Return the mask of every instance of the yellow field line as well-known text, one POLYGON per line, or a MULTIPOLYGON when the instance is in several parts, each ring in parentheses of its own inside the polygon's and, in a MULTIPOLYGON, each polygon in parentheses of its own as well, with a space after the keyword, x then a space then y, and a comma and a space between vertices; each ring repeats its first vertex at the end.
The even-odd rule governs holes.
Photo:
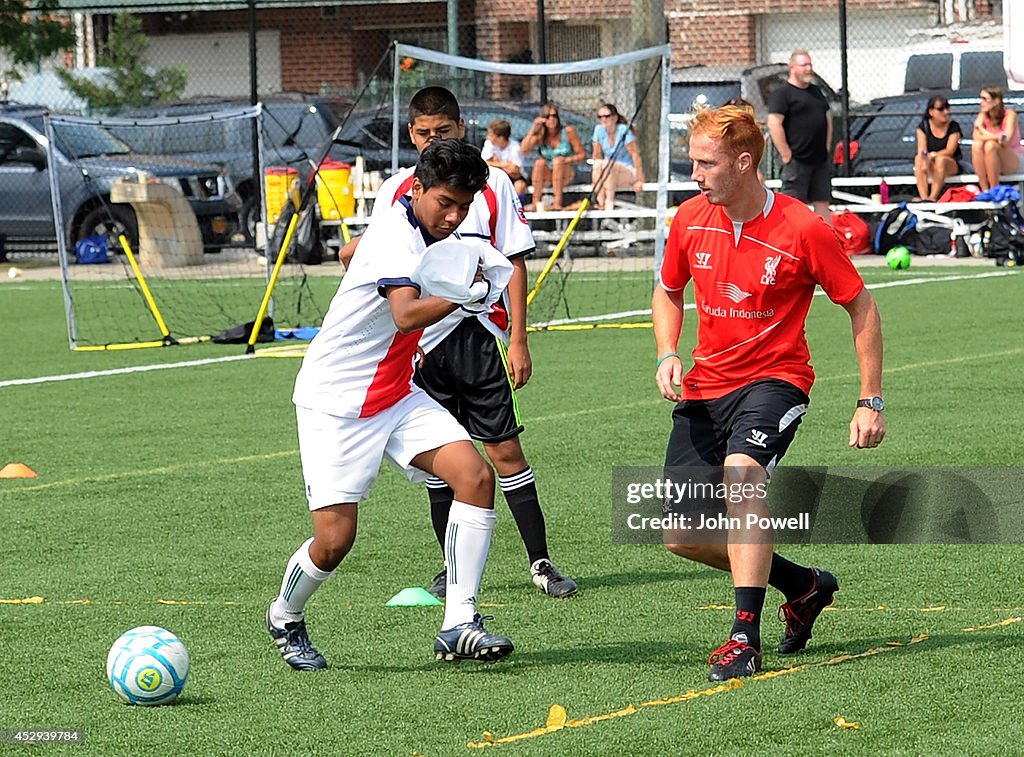
MULTIPOLYGON (((522 733, 496 737, 489 731, 484 732, 482 741, 468 742, 467 748, 476 749, 489 748, 556 733, 567 728, 580 728, 610 719, 632 715, 651 708, 679 703, 733 691, 744 686, 800 672, 820 669, 899 650, 910 644, 922 643, 928 641, 928 633, 918 633, 906 643, 895 641, 857 653, 841 654, 823 661, 806 663, 779 670, 765 671, 754 675, 744 680, 732 679, 722 684, 701 690, 692 689, 682 694, 658 698, 635 705, 630 705, 608 713, 575 719, 569 719, 565 706, 556 703, 550 707, 545 725, 522 733)), ((996 623, 976 627, 964 628, 965 632, 988 630, 1007 626, 1022 621, 1021 617, 1010 617, 996 623)), ((847 723, 840 724, 838 718, 835 723, 840 727, 846 727, 847 723)))

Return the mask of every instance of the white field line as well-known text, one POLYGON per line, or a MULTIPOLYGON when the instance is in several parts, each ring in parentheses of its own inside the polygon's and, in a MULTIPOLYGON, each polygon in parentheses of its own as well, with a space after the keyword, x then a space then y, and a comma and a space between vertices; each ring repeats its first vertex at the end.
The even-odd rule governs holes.
MULTIPOLYGON (((232 362, 249 359, 254 355, 235 355, 215 358, 149 365, 127 367, 123 368, 0 381, 0 388, 96 378, 178 368, 184 368, 221 363, 232 362)), ((956 274, 942 277, 906 279, 867 285, 869 290, 895 287, 989 278, 1003 276, 1014 275, 1016 271, 991 271, 979 274, 956 274)), ((544 325, 553 325, 584 322, 595 320, 595 316, 582 319, 575 319, 549 322, 544 325)), ((600 318, 611 318, 631 315, 650 314, 651 310, 647 309, 620 314, 609 314, 600 318)), ((696 306, 688 303, 684 306, 688 310, 693 310, 696 306)), ((814 296, 824 295, 824 291, 818 290, 814 296)))
MULTIPOLYGON (((867 290, 883 289, 894 287, 988 278, 1014 275, 1016 271, 993 271, 977 274, 957 274, 921 277, 869 284, 864 285, 867 290)), ((549 328, 555 326, 560 326, 590 323, 640 315, 652 315, 651 308, 575 318, 567 318, 533 323, 529 326, 536 328, 549 328)), ((693 303, 684 303, 684 310, 695 310, 697 306, 693 303)), ((818 288, 813 296, 825 296, 825 292, 818 288)))

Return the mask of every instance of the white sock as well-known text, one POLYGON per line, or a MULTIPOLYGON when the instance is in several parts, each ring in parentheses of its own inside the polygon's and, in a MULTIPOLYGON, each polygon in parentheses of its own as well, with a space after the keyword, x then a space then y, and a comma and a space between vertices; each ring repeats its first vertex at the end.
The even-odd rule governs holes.
POLYGON ((288 623, 297 621, 303 618, 305 604, 312 595, 333 573, 322 570, 316 567, 309 555, 309 548, 314 539, 310 538, 292 555, 286 567, 279 595, 272 604, 270 611, 271 622, 279 629, 288 623))
POLYGON ((476 600, 496 518, 494 510, 474 506, 455 500, 452 504, 445 536, 445 563, 447 571, 447 582, 444 620, 441 629, 448 629, 460 624, 472 621, 476 611, 476 600))

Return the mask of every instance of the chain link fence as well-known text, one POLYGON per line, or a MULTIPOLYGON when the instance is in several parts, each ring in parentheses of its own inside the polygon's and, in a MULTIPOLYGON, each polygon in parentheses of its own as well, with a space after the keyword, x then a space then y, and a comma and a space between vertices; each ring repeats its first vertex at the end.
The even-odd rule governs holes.
MULTIPOLYGON (((302 2, 260 0, 215 2, 64 0, 61 5, 76 36, 75 47, 35 65, 16 67, 0 52, 0 92, 9 102, 0 109, 0 193, 25 192, 25 182, 46 186, 45 171, 12 147, 38 141, 38 135, 8 116, 19 111, 13 100, 90 115, 117 114, 130 104, 97 106, 69 92, 53 71, 64 69, 86 78, 118 82, 108 59, 118 13, 131 12, 146 40, 137 54, 148 72, 179 71, 183 76, 171 99, 195 102, 285 99, 299 104, 298 115, 267 117, 268 165, 276 164, 272 151, 298 145, 306 151, 300 160, 316 159, 326 149, 332 127, 357 113, 388 108, 399 62, 389 52, 394 41, 484 60, 518 63, 558 62, 608 56, 666 42, 672 47, 672 180, 688 180, 686 113, 696 102, 717 105, 738 96, 751 102, 760 121, 767 120, 767 95, 787 77, 786 63, 794 50, 807 50, 833 105, 837 140, 863 126, 865 112, 889 110, 887 100, 913 91, 888 116, 887 163, 858 161, 836 167, 838 173, 911 172, 913 149, 904 132, 924 110, 923 90, 976 91, 981 85, 1024 86, 1008 80, 1003 65, 1003 3, 992 0, 847 0, 703 0, 612 0, 597 7, 579 0, 528 0, 421 2, 302 2)), ((588 153, 596 106, 612 101, 623 114, 638 114, 634 126, 647 165, 657 162, 658 107, 638 108, 644 74, 619 81, 597 72, 571 73, 527 83, 513 76, 430 81, 415 67, 397 72, 397 81, 411 90, 428 83, 446 84, 466 98, 497 97, 532 120, 541 102, 553 99, 588 122, 581 137, 588 153)), ((0 238, 9 252, 22 239, 35 249, 52 237, 52 218, 39 222, 8 212, 0 202, 0 238)), ((358 129, 389 153, 392 139, 390 126, 366 120, 358 129)), ((351 156, 342 144, 331 153, 341 161, 351 156)), ((255 222, 251 217, 239 224, 244 233, 255 222)), ((40 213, 48 212, 49 202, 38 203, 40 213)), ((240 243, 251 243, 251 235, 241 233, 240 243)))

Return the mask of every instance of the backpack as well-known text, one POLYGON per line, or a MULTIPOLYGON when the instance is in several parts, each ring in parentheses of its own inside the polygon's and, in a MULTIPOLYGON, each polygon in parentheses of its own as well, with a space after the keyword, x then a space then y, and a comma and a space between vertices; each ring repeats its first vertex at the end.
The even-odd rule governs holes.
POLYGON ((1007 265, 1012 266, 1024 264, 1024 233, 1020 219, 1020 213, 1015 205, 1009 204, 997 211, 993 212, 991 220, 982 233, 982 252, 983 256, 995 259, 997 265, 1007 265))
POLYGON ((838 235, 844 251, 847 255, 866 254, 872 251, 871 233, 867 223, 856 214, 845 209, 842 213, 831 213, 831 223, 838 235))
POLYGON ((917 226, 917 216, 907 208, 907 202, 901 202, 898 206, 889 211, 882 217, 876 230, 874 245, 876 253, 884 255, 892 248, 901 245, 906 247, 913 253, 918 249, 917 226))
MULTIPOLYGON (((305 265, 319 265, 323 259, 323 246, 319 236, 319 230, 315 217, 315 211, 311 208, 303 211, 299 216, 288 253, 288 260, 305 265)), ((269 253, 271 259, 275 259, 279 253, 292 218, 297 213, 293 203, 290 199, 282 209, 275 225, 269 253)))

